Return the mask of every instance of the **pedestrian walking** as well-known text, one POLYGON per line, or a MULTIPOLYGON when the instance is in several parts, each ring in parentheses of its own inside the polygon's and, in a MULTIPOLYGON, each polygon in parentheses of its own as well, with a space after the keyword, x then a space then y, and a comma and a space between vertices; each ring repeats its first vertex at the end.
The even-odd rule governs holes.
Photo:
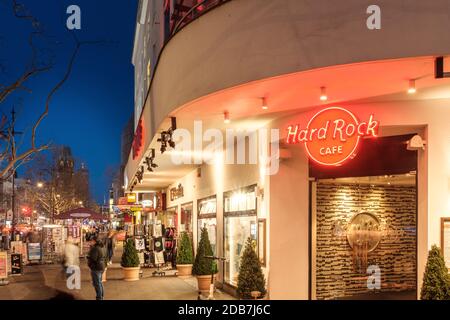
POLYGON ((105 270, 106 264, 106 252, 104 244, 98 237, 94 238, 95 244, 91 248, 88 255, 88 265, 91 271, 92 282, 96 293, 96 300, 103 300, 104 296, 104 290, 102 282, 102 277, 105 270))
POLYGON ((73 237, 69 236, 66 242, 64 250, 64 270, 67 277, 71 275, 67 272, 69 267, 79 267, 79 248, 75 242, 73 238, 73 237))
POLYGON ((110 230, 108 234, 108 236, 106 240, 108 257, 108 265, 112 264, 112 259, 114 254, 115 246, 116 239, 115 238, 116 234, 115 234, 114 230, 110 230))

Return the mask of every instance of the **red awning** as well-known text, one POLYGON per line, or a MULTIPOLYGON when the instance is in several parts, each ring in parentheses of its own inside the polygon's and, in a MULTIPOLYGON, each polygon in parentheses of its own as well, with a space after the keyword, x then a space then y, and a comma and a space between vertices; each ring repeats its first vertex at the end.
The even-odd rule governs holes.
POLYGON ((82 208, 73 209, 55 216, 55 219, 59 219, 63 220, 70 219, 82 219, 101 220, 107 220, 110 218, 107 216, 105 216, 98 212, 96 212, 90 209, 81 207, 82 208))

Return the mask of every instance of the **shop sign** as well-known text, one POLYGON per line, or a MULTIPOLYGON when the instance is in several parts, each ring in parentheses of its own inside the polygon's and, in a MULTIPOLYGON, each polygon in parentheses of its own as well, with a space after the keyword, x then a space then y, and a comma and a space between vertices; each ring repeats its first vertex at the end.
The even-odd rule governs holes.
POLYGON ((142 200, 141 203, 142 207, 145 208, 153 208, 153 201, 151 200, 142 200))
POLYGON ((6 279, 8 274, 8 265, 7 261, 8 255, 6 251, 0 251, 0 279, 6 279))
POLYGON ((173 201, 177 199, 182 198, 184 195, 184 190, 182 185, 180 183, 178 186, 170 189, 170 193, 171 201, 173 201))
POLYGON ((379 121, 374 119, 374 115, 370 115, 366 121, 360 121, 352 112, 340 107, 330 107, 320 111, 313 116, 309 122, 306 128, 302 129, 299 125, 289 125, 287 129, 287 134, 286 143, 293 144, 303 143, 310 159, 320 164, 328 166, 335 166, 342 165, 346 160, 354 158, 357 152, 358 146, 362 137, 378 137, 379 121))
POLYGON ((126 197, 119 197, 118 201, 118 205, 127 205, 128 203, 128 198, 126 197))
POLYGON ((136 195, 135 193, 131 193, 127 195, 127 203, 135 203, 136 201, 136 195))
POLYGON ((133 139, 132 146, 133 156, 133 160, 137 158, 139 155, 142 148, 143 140, 143 130, 142 119, 140 119, 133 139))

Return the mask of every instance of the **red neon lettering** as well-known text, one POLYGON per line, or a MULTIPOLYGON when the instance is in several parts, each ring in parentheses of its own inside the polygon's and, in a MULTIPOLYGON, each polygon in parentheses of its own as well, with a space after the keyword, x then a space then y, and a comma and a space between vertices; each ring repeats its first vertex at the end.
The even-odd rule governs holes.
POLYGON ((302 129, 297 126, 288 126, 288 136, 287 141, 290 143, 296 143, 303 142, 307 153, 311 159, 321 165, 332 166, 342 165, 346 161, 355 157, 362 136, 372 136, 376 137, 378 133, 379 121, 375 120, 372 114, 367 121, 359 121, 357 117, 351 112, 341 107, 330 107, 317 112, 308 123, 306 129, 302 129), (332 129, 328 130, 332 124, 332 129))
POLYGON ((295 126, 295 130, 296 131, 292 132, 292 127, 294 126, 289 126, 288 129, 288 133, 286 142, 289 144, 294 143, 296 143, 297 137, 298 125, 295 126))
POLYGON ((345 141, 347 140, 343 137, 343 133, 342 130, 345 125, 345 121, 341 119, 338 119, 334 121, 335 125, 335 128, 333 134, 333 139, 336 139, 337 132, 339 131, 340 139, 340 141, 345 141), (340 124, 340 127, 338 127, 338 124, 340 124))
POLYGON ((354 124, 348 124, 345 131, 347 136, 349 136, 349 137, 353 135, 354 134, 356 129, 354 124))
POLYGON ((373 115, 370 115, 369 120, 368 126, 367 129, 367 135, 371 135, 375 137, 377 136, 378 129, 379 123, 378 121, 374 120, 373 119, 373 115))
POLYGON ((304 142, 308 141, 308 136, 307 138, 308 132, 308 130, 301 130, 299 134, 298 138, 300 142, 304 142))
POLYGON ((325 140, 327 136, 328 129, 330 121, 327 121, 325 126, 319 129, 318 132, 317 136, 319 140, 325 140))
POLYGON ((361 122, 358 126, 358 135, 365 135, 365 133, 364 129, 362 129, 365 125, 367 128, 367 123, 365 122, 361 122))
POLYGON ((309 141, 312 141, 313 140, 313 136, 314 132, 318 131, 317 130, 316 128, 312 128, 310 134, 309 141))

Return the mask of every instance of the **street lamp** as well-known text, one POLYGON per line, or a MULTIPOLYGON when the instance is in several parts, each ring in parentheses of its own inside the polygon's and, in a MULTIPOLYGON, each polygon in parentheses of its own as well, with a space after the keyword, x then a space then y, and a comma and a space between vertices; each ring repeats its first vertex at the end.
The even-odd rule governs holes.
POLYGON ((37 185, 38 188, 43 188, 43 183, 42 182, 38 182, 37 185))
POLYGON ((79 205, 83 205, 83 201, 79 201, 78 203, 79 205))

